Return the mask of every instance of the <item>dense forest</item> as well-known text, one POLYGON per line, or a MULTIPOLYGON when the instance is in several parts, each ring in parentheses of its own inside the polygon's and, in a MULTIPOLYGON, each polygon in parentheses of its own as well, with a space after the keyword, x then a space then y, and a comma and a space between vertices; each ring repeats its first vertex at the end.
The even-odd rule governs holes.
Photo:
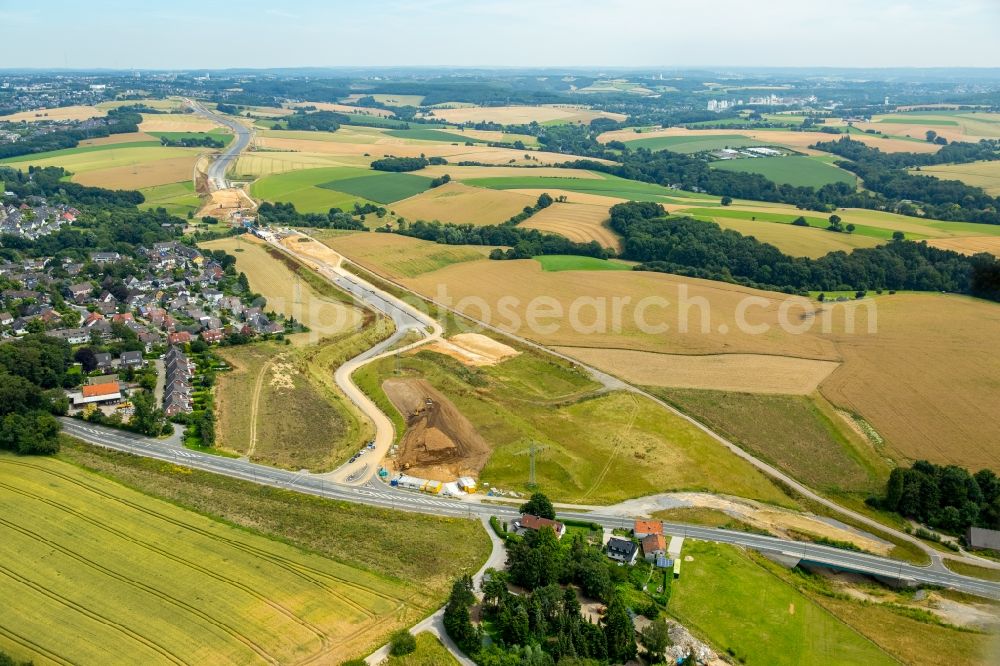
MULTIPOLYGON (((349 122, 349 118, 343 114, 327 111, 317 111, 312 113, 298 112, 284 118, 283 121, 287 129, 303 131, 322 131, 335 132, 340 126, 349 122)), ((281 124, 277 124, 276 128, 281 128, 281 124)))
MULTIPOLYGON (((258 216, 260 224, 272 224, 286 226, 295 226, 352 230, 364 231, 366 228, 362 222, 338 208, 331 208, 327 214, 298 212, 293 203, 275 203, 263 202, 258 209, 258 216)), ((364 210, 355 204, 356 211, 364 210)))
POLYGON ((137 132, 142 119, 141 115, 127 108, 113 109, 108 111, 107 119, 104 124, 84 129, 69 129, 31 135, 16 142, 0 145, 0 159, 64 149, 74 148, 83 140, 109 136, 110 135, 137 132))
POLYGON ((911 174, 907 169, 946 163, 966 163, 976 161, 1000 159, 1000 142, 984 140, 978 143, 964 143, 956 142, 943 146, 937 153, 886 153, 844 136, 840 140, 816 144, 815 148, 847 158, 836 163, 862 178, 866 188, 880 194, 897 205, 900 211, 907 214, 921 214, 935 219, 1000 224, 1000 198, 991 197, 980 188, 970 186, 956 180, 943 180, 935 177, 911 174))
POLYGON ((69 373, 73 365, 71 348, 66 342, 41 334, 31 334, 23 338, 0 345, 0 448, 23 454, 50 454, 58 451, 59 424, 53 415, 64 415, 68 409, 68 401, 63 389, 79 384, 82 375, 69 373))
POLYGON ((951 533, 959 533, 971 525, 1000 530, 1000 478, 988 468, 973 474, 955 465, 941 466, 924 461, 918 461, 908 468, 901 467, 893 469, 888 480, 885 497, 869 499, 869 504, 897 513, 951 533))
POLYGON ((667 272, 795 293, 809 291, 904 289, 923 291, 943 291, 969 294, 1000 301, 1000 262, 993 255, 981 254, 972 257, 910 241, 896 240, 874 248, 857 249, 850 253, 834 252, 817 259, 785 255, 778 248, 732 230, 722 230, 718 225, 684 217, 668 216, 658 203, 627 202, 611 207, 611 227, 623 237, 622 258, 641 262, 637 269, 667 272))
POLYGON ((419 220, 411 224, 400 225, 396 233, 448 245, 459 245, 464 244, 494 246, 509 246, 508 250, 495 249, 491 255, 492 259, 523 259, 539 255, 554 254, 571 254, 604 258, 609 257, 609 251, 594 240, 588 243, 577 243, 559 235, 549 234, 533 229, 527 229, 508 224, 494 225, 482 225, 429 222, 419 220))
POLYGON ((222 148, 226 145, 221 139, 209 134, 202 136, 187 136, 176 139, 165 137, 161 137, 161 145, 169 147, 199 147, 222 148))

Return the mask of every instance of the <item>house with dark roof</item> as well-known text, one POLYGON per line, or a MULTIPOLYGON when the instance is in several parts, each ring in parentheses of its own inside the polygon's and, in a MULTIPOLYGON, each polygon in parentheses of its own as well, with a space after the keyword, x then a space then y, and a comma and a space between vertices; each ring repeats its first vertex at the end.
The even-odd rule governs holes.
POLYGON ((104 352, 100 352, 94 354, 97 369, 105 372, 111 370, 113 365, 112 354, 104 352))
POLYGON ((124 351, 120 357, 120 366, 124 368, 132 368, 136 369, 144 366, 144 360, 142 352, 138 351, 124 351))
POLYGON ((606 546, 606 553, 609 558, 616 561, 631 565, 635 562, 639 548, 637 544, 629 539, 618 537, 611 537, 606 546))

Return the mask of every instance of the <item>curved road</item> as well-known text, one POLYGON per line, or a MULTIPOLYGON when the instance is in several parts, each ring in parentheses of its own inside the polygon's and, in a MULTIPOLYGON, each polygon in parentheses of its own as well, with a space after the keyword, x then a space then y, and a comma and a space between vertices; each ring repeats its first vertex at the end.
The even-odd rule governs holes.
POLYGON ((264 233, 272 246, 307 265, 368 308, 391 319, 396 327, 393 335, 337 367, 334 376, 335 382, 341 390, 375 425, 374 450, 364 452, 358 459, 322 476, 339 482, 357 484, 365 483, 376 473, 379 463, 386 455, 395 439, 395 429, 388 416, 353 382, 352 375, 362 366, 386 356, 404 352, 440 338, 444 330, 437 321, 406 303, 379 289, 344 269, 341 264, 342 258, 338 254, 336 263, 332 264, 296 252, 279 242, 270 234, 264 233), (413 343, 393 349, 409 332, 419 332, 423 337, 413 343))
POLYGON ((212 191, 227 189, 229 185, 226 179, 226 174, 229 168, 242 152, 248 147, 252 137, 252 131, 236 119, 222 114, 213 113, 194 100, 187 99, 186 101, 196 114, 206 117, 231 129, 235 133, 235 138, 217 158, 211 164, 207 173, 209 186, 212 191))
MULTIPOLYGON (((398 510, 452 517, 485 517, 496 515, 505 521, 519 515, 516 507, 501 505, 487 505, 399 490, 375 481, 360 486, 341 483, 318 476, 274 468, 240 459, 227 458, 189 450, 178 444, 149 438, 64 417, 61 422, 66 433, 91 444, 256 483, 336 500, 398 510)), ((888 579, 943 586, 984 597, 1000 599, 1000 584, 925 567, 920 567, 878 556, 813 544, 742 532, 664 522, 665 534, 721 543, 735 544, 797 560, 873 575, 888 579)), ((560 512, 558 517, 594 522, 608 528, 627 527, 631 520, 618 516, 604 515, 596 511, 587 513, 560 512)))
MULTIPOLYGON (((367 453, 354 462, 323 476, 293 473, 247 462, 215 457, 175 448, 167 453, 173 460, 187 458, 192 467, 196 460, 207 467, 198 467, 241 478, 249 471, 254 481, 299 489, 336 498, 403 509, 450 515, 516 515, 516 508, 476 505, 466 502, 413 495, 370 482, 378 464, 393 443, 394 431, 391 421, 351 380, 352 373, 368 362, 427 343, 442 336, 439 322, 343 268, 340 258, 332 265, 295 253, 271 238, 272 245, 314 267, 320 274, 374 310, 392 318, 397 328, 392 336, 342 365, 334 374, 337 384, 361 411, 372 419, 376 428, 375 451, 367 453), (425 338, 394 351, 389 350, 411 331, 419 331, 425 338)), ((910 535, 892 529, 864 515, 840 506, 751 454, 655 396, 569 356, 563 355, 535 342, 481 322, 475 322, 486 328, 579 365, 607 387, 630 391, 647 398, 694 425, 770 477, 779 480, 806 497, 881 532, 888 532, 917 545, 931 557, 931 567, 919 567, 872 555, 754 535, 677 524, 665 525, 670 532, 707 540, 740 544, 789 557, 876 575, 948 586, 975 594, 1000 598, 1000 584, 954 574, 943 566, 941 556, 970 561, 960 556, 939 553, 910 535)), ((250 130, 235 120, 208 111, 195 102, 189 101, 196 112, 232 128, 238 138, 210 165, 209 176, 213 189, 226 189, 225 170, 250 142, 250 130)), ((165 445, 153 439, 137 444, 138 438, 92 427, 80 430, 75 422, 67 420, 67 431, 94 443, 149 456, 165 445)), ((578 516, 611 526, 623 525, 620 516, 603 516, 597 511, 578 516)), ((454 312, 450 307, 426 298, 397 283, 389 281, 412 295, 454 312)))
POLYGON ((985 559, 965 556, 955 553, 938 551, 910 534, 891 528, 870 517, 850 509, 824 497, 802 483, 768 463, 756 457, 747 451, 655 395, 585 363, 573 357, 551 349, 541 344, 484 322, 457 311, 449 305, 422 295, 392 279, 382 278, 397 288, 411 295, 419 301, 425 301, 466 320, 470 321, 486 330, 492 331, 526 346, 573 363, 606 387, 630 392, 648 399, 702 431, 728 449, 731 453, 744 460, 769 477, 787 486, 804 497, 879 532, 886 533, 915 545, 929 556, 931 568, 940 572, 949 572, 941 560, 946 559, 956 560, 991 569, 1000 569, 1000 563, 985 559))

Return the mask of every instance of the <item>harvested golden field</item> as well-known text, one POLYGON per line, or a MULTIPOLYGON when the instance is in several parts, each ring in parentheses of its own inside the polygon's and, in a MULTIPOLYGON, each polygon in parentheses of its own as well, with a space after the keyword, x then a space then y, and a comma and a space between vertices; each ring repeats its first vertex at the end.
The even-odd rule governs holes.
MULTIPOLYGON (((483 265, 490 248, 474 246, 449 246, 426 242, 401 235, 378 233, 331 234, 316 230, 315 237, 334 250, 362 266, 376 271, 393 279, 416 276, 432 272, 456 263, 473 263, 483 265)), ((331 258, 319 257, 326 261, 331 258)), ((312 244, 302 244, 306 247, 312 244)))
POLYGON ((943 249, 951 250, 965 254, 970 255, 981 253, 989 253, 1000 257, 1000 236, 986 236, 982 237, 972 237, 939 239, 935 239, 928 241, 929 245, 943 249))
POLYGON ((583 362, 608 371, 633 384, 690 389, 710 389, 751 393, 795 395, 809 395, 838 367, 838 362, 780 356, 744 354, 696 355, 665 354, 618 349, 565 347, 556 349, 583 362))
POLYGON ((587 123, 596 118, 603 117, 621 121, 626 120, 626 115, 593 110, 581 106, 565 105, 541 105, 536 106, 473 107, 446 109, 434 109, 428 116, 451 123, 461 124, 469 122, 495 122, 501 124, 527 124, 534 121, 541 123, 552 122, 587 123))
POLYGON ((160 138, 141 132, 133 132, 135 133, 114 134, 104 137, 83 140, 79 143, 79 147, 106 145, 123 144, 141 142, 159 142, 160 138))
MULTIPOLYGON (((899 459, 927 458, 936 462, 1000 469, 1000 424, 992 407, 1000 403, 1000 357, 991 352, 1000 342, 1000 305, 968 298, 936 294, 893 294, 857 302, 823 305, 834 314, 828 333, 823 330, 824 316, 803 320, 802 315, 821 306, 777 294, 721 283, 663 274, 635 272, 543 272, 538 261, 463 262, 411 278, 398 278, 401 283, 427 296, 447 302, 471 316, 549 346, 595 349, 618 349, 682 355, 711 354, 762 354, 841 363, 818 389, 834 406, 863 416, 886 442, 887 451, 899 459), (744 316, 749 325, 766 324, 767 331, 740 330, 736 314, 739 304, 749 305, 744 316), (854 334, 845 333, 845 313, 855 314, 854 334), (798 333, 780 327, 784 303, 787 325, 808 329, 798 333), (876 333, 868 334, 869 312, 876 312, 876 333), (689 332, 679 330, 685 322, 689 332)), ((371 252, 361 263, 371 270, 388 275, 385 258, 371 252)), ((328 241, 349 258, 357 253, 347 237, 328 241)), ((408 238, 414 249, 435 245, 408 238)))
MULTIPOLYGON (((531 260, 463 262, 401 282, 432 298, 441 287, 454 304, 466 297, 472 298, 461 309, 477 319, 487 318, 499 328, 552 346, 616 348, 680 354, 746 353, 783 355, 824 360, 839 360, 833 344, 814 335, 787 333, 779 329, 779 308, 787 296, 722 283, 658 273, 625 271, 543 271, 539 262, 531 260), (748 325, 764 324, 770 328, 764 335, 738 330, 736 308, 748 297, 758 298, 745 314, 748 325), (507 301, 501 314, 500 298, 511 297, 517 302, 507 301), (552 308, 562 313, 555 317, 546 313, 552 308), (529 310, 535 311, 534 324, 529 321, 529 310), (483 306, 489 310, 484 318, 483 306)), ((804 309, 814 310, 816 306, 801 299, 785 314, 796 325, 804 309)), ((356 251, 347 243, 353 236, 328 241, 335 249, 352 259, 356 251)), ((372 254, 361 264, 380 273, 382 258, 372 254)), ((408 239, 414 246, 441 247, 424 241, 408 239)))
MULTIPOLYGON (((786 320, 791 327, 812 325, 802 334, 780 328, 781 304, 800 300, 721 283, 661 274, 630 272, 543 272, 537 261, 482 262, 451 265, 436 272, 399 280, 426 296, 461 304, 463 313, 550 346, 632 350, 674 354, 763 354, 842 363, 820 386, 820 392, 836 406, 861 415, 873 426, 896 457, 1000 469, 1000 426, 991 407, 1000 403, 1000 357, 990 351, 1000 342, 1000 305, 961 297, 932 294, 899 294, 856 302, 824 306, 836 313, 829 333, 823 332, 823 317, 803 321, 801 316, 818 305, 786 307, 786 320), (740 331, 735 313, 741 302, 750 304, 745 317, 747 324, 767 324, 766 332, 740 331), (845 313, 855 313, 855 334, 845 334, 845 313), (869 308, 877 312, 877 333, 868 334, 869 308), (669 325, 667 331, 640 325, 640 315, 648 326, 669 325), (504 311, 499 308, 502 297, 513 297, 504 311), (685 301, 690 305, 686 316, 680 314, 685 301), (528 318, 529 306, 536 314, 532 323, 528 318), (621 304, 615 317, 615 296, 621 304), (688 332, 678 330, 686 321, 688 332)), ((371 255, 363 263, 380 273, 380 257, 371 255)), ((351 258, 352 247, 331 243, 351 258)))
POLYGON ((106 110, 93 106, 76 105, 72 106, 26 111, 4 116, 0 116, 0 120, 7 122, 69 121, 80 121, 98 117, 103 117, 107 115, 106 110))
POLYGON ((609 218, 608 207, 600 204, 591 204, 566 202, 554 204, 534 215, 519 226, 561 235, 575 242, 584 242, 596 241, 604 247, 620 250, 620 239, 607 224, 609 218))
MULTIPOLYGON (((896 452, 909 459, 926 458, 938 463, 953 463, 975 469, 987 467, 1000 471, 1000 421, 996 417, 996 406, 1000 404, 1000 356, 993 352, 1000 343, 1000 305, 970 298, 935 294, 900 294, 877 299, 878 335, 829 335, 845 362, 821 386, 821 392, 835 405, 863 415, 896 452)), ((863 329, 868 317, 862 309, 859 320, 863 329)))
POLYGON ((347 155, 339 156, 335 155, 298 152, 246 152, 238 157, 233 173, 236 178, 250 180, 264 176, 308 169, 344 166, 366 167, 370 164, 371 158, 360 155, 347 155))
POLYGON ((274 256, 266 245, 255 237, 244 235, 211 241, 201 244, 203 248, 217 250, 221 249, 237 257, 236 269, 247 274, 251 288, 267 300, 266 310, 293 317, 312 329, 306 335, 311 341, 359 327, 362 319, 361 311, 339 299, 318 292, 307 280, 298 276, 282 258, 274 256))
POLYGON ((219 126, 215 122, 192 113, 178 113, 176 114, 143 114, 143 120, 139 127, 141 132, 207 132, 219 126))
POLYGON ((73 181, 84 185, 114 189, 133 190, 184 181, 192 179, 197 156, 193 153, 185 157, 178 157, 90 171, 74 175, 73 181))
MULTIPOLYGON (((802 132, 779 130, 749 130, 728 128, 705 130, 694 130, 677 127, 639 132, 629 129, 616 130, 600 134, 598 140, 603 143, 615 140, 624 141, 661 137, 678 136, 687 136, 710 137, 714 135, 742 135, 764 143, 785 146, 806 154, 822 154, 809 148, 812 144, 837 140, 841 135, 828 134, 819 132, 802 132)), ((937 152, 940 146, 921 141, 912 141, 904 139, 882 138, 865 134, 851 134, 851 138, 886 152, 937 152)))
POLYGON ((391 205, 393 211, 411 221, 418 220, 450 222, 462 224, 467 223, 478 225, 498 224, 523 211, 523 207, 534 205, 537 199, 529 196, 508 191, 471 187, 457 182, 453 182, 430 190, 391 205))
POLYGON ((887 114, 873 116, 872 122, 855 125, 862 129, 874 129, 890 135, 900 135, 925 140, 927 131, 932 131, 950 141, 959 141, 976 142, 984 138, 989 139, 1000 138, 1000 114, 977 112, 957 112, 944 114, 939 113, 887 114))
POLYGON ((958 180, 968 185, 981 188, 993 196, 1000 196, 1000 161, 988 161, 963 164, 953 164, 922 167, 920 171, 910 171, 915 175, 929 175, 946 180, 958 180))
POLYGON ((396 115, 393 111, 386 109, 362 107, 352 105, 323 102, 306 102, 288 104, 288 108, 295 109, 305 107, 315 107, 316 110, 337 112, 338 113, 353 113, 366 115, 370 115, 374 117, 392 117, 396 115))
MULTIPOLYGON (((335 139, 327 137, 292 137, 290 132, 267 131, 256 139, 257 147, 284 152, 297 152, 341 156, 366 156, 373 160, 389 155, 403 157, 444 157, 451 161, 473 161, 496 165, 519 164, 554 164, 566 161, 566 155, 540 151, 530 151, 531 161, 525 158, 526 152, 507 148, 457 145, 446 143, 416 142, 380 134, 351 134, 335 139)), ((323 134, 302 132, 293 134, 323 134)), ((333 136, 341 133, 340 129, 333 136)))
POLYGON ((467 136, 482 141, 506 143, 512 143, 516 141, 520 141, 527 146, 539 146, 538 138, 529 134, 510 133, 492 130, 481 130, 465 128, 443 130, 445 131, 467 136))
MULTIPOLYGON (((835 251, 850 252, 855 249, 865 247, 873 247, 886 241, 857 234, 832 233, 822 229, 793 226, 789 224, 770 223, 732 218, 707 216, 724 229, 731 229, 747 236, 752 236, 762 242, 772 244, 788 255, 816 258, 835 251)), ((666 206, 673 212, 683 212, 683 207, 666 206)))

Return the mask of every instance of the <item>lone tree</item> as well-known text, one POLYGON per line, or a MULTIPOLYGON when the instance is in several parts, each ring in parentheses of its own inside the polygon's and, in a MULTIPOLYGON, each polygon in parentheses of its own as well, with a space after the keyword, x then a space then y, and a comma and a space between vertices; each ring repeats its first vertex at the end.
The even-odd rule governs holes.
POLYGON ((732 204, 732 198, 728 196, 723 196, 721 199, 721 205, 724 206, 728 206, 732 204))
POLYGON ((389 641, 391 656, 401 656, 409 654, 416 650, 416 638, 405 629, 400 629, 392 634, 389 641))
POLYGON ((669 636, 669 628, 665 621, 653 621, 640 632, 639 639, 647 654, 651 657, 653 664, 664 660, 666 649, 672 645, 669 636))
POLYGON ((897 241, 901 241, 905 239, 905 236, 904 232, 900 231, 894 231, 892 235, 892 240, 897 241))
POLYGON ((543 493, 537 492, 532 494, 531 499, 520 507, 521 514, 529 514, 553 520, 555 519, 555 510, 550 500, 543 493))

